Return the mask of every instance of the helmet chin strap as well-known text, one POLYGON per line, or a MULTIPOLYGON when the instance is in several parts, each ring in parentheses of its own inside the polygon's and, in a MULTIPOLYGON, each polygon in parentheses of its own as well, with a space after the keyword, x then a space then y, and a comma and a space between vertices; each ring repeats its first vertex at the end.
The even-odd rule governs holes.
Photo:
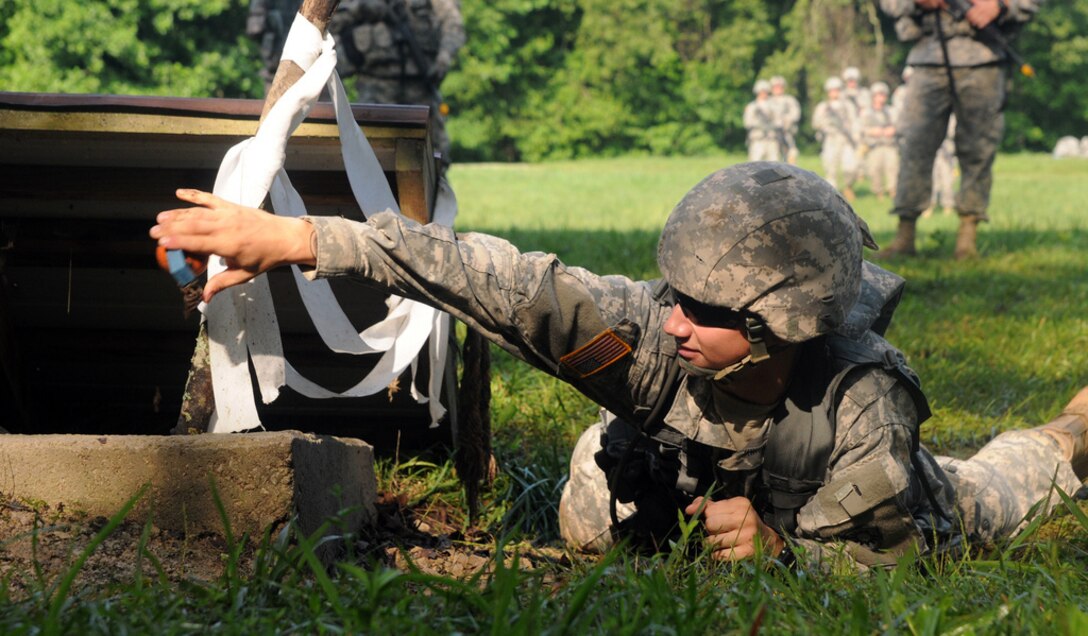
POLYGON ((722 369, 712 369, 696 366, 682 358, 678 358, 679 365, 688 374, 697 377, 710 378, 713 382, 734 380, 739 373, 760 363, 770 358, 770 354, 765 339, 766 325, 757 318, 750 316, 746 318, 745 333, 750 345, 750 351, 748 355, 734 363, 722 369))

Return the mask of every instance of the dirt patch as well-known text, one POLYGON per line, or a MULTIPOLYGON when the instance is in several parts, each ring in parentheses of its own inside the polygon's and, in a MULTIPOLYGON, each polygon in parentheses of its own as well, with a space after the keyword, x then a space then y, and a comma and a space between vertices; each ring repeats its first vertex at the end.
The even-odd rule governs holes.
MULTIPOLYGON (((461 517, 433 504, 417 511, 407 507, 404 498, 380 493, 377 505, 378 521, 353 544, 355 560, 365 564, 379 564, 405 571, 416 570, 431 574, 464 578, 491 567, 496 540, 491 534, 478 530, 461 531, 447 520, 461 517)), ((134 520, 121 523, 91 554, 80 570, 74 587, 100 589, 132 583, 139 571, 151 580, 163 576, 174 584, 186 581, 208 584, 220 579, 228 561, 230 547, 220 534, 203 533, 196 536, 162 530, 134 520)), ((105 517, 90 518, 59 507, 15 501, 0 498, 0 581, 7 581, 9 591, 15 599, 45 588, 71 570, 98 532, 109 523, 105 517)), ((570 564, 567 555, 557 548, 520 544, 504 549, 507 562, 517 553, 521 569, 570 564)), ((251 572, 256 548, 252 543, 243 548, 238 564, 242 573, 251 572)))

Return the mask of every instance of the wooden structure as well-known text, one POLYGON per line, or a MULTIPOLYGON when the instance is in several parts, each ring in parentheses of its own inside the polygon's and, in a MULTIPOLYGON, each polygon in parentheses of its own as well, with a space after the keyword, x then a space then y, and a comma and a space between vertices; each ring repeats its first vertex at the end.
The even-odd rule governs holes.
MULTIPOLYGON (((166 433, 176 422, 199 318, 183 318, 181 297, 170 276, 157 268, 148 231, 158 211, 179 205, 172 192, 180 186, 211 190, 223 155, 230 146, 254 134, 263 102, 250 100, 0 93, 0 406, 0 426, 14 432, 166 433)), ((437 167, 430 139, 426 106, 354 105, 352 111, 368 137, 405 214, 421 222, 431 219, 437 180, 437 167)), ((416 405, 405 390, 358 399, 306 400, 286 389, 277 403, 260 409, 265 427, 365 435, 378 444, 383 431, 428 425, 426 407, 416 405)), ((332 214, 361 219, 344 172, 333 110, 325 103, 317 104, 289 142, 286 167, 310 214, 332 214)), ((271 279, 287 357, 303 374, 335 391, 355 385, 377 361, 377 356, 348 356, 329 353, 315 333, 286 272, 274 272, 271 279)), ((347 281, 333 281, 338 295, 360 330, 385 315, 384 298, 347 281)), ((416 382, 425 384, 425 368, 416 382)))

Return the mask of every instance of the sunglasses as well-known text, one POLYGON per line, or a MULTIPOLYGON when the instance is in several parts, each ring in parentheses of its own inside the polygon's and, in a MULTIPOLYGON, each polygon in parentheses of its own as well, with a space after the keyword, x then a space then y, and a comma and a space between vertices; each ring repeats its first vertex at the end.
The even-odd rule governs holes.
POLYGON ((706 304, 674 291, 676 301, 681 310, 690 321, 700 326, 729 329, 739 331, 745 329, 752 315, 746 312, 706 304))

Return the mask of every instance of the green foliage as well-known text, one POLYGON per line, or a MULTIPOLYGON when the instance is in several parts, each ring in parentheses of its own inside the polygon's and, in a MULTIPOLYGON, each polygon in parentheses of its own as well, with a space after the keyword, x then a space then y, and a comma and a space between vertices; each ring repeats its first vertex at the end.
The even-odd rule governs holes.
POLYGON ((262 92, 255 47, 242 34, 247 3, 243 0, 89 0, 79 3, 56 0, 7 0, 0 9, 0 84, 8 90, 38 92, 141 94, 228 97, 255 96, 262 92))
POLYGON ((1038 77, 1031 79, 1019 77, 1014 82, 1007 112, 1007 134, 1004 142, 1005 148, 1027 148, 1046 151, 1053 148, 1058 138, 1063 135, 1088 136, 1088 100, 1082 87, 1088 74, 1088 4, 1081 2, 1052 2, 1045 5, 1031 25, 1015 43, 1017 49, 1035 68, 1038 77))

